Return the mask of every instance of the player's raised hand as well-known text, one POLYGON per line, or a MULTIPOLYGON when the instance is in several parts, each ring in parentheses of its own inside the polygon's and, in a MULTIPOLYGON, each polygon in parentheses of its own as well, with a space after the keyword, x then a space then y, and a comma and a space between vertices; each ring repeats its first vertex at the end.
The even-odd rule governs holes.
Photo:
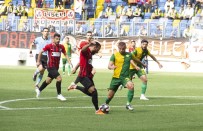
POLYGON ((158 63, 160 70, 163 66, 163 65, 159 63, 159 65, 158 63))
POLYGON ((71 72, 73 74, 77 73, 76 72, 76 69, 74 67, 71 72))

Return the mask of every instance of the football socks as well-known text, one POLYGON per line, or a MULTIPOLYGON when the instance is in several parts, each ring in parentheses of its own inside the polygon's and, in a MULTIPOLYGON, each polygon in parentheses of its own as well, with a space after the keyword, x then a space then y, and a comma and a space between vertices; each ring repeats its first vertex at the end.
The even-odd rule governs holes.
POLYGON ((45 80, 42 84, 39 89, 40 91, 40 92, 45 88, 47 88, 45 87, 49 84, 45 82, 47 81, 45 80))
POLYGON ((128 101, 126 102, 131 103, 132 100, 134 96, 134 90, 128 90, 127 99, 128 101))
POLYGON ((147 84, 143 83, 142 82, 141 89, 142 89, 141 94, 145 94, 147 88, 147 84))
POLYGON ((56 87, 58 95, 62 94, 61 93, 61 81, 57 81, 56 83, 56 87))
POLYGON ((36 84, 37 85, 40 83, 43 77, 43 76, 44 75, 40 74, 37 79, 36 84))

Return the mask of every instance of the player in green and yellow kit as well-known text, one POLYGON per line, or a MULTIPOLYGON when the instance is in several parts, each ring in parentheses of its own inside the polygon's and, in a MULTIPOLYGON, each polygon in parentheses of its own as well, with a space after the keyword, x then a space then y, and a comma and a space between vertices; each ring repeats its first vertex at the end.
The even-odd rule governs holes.
MULTIPOLYGON (((162 68, 163 67, 159 62, 150 52, 147 48, 148 44, 148 41, 146 40, 142 40, 141 43, 141 47, 137 47, 132 53, 132 55, 135 59, 139 59, 141 62, 143 58, 147 56, 150 56, 159 66, 159 68, 162 68)), ((145 97, 145 93, 147 88, 147 77, 145 72, 143 68, 142 69, 142 65, 138 64, 137 64, 141 69, 142 70, 137 70, 133 68, 133 65, 130 66, 130 75, 131 81, 133 76, 133 75, 137 74, 137 75, 140 79, 142 81, 142 85, 141 86, 142 90, 140 98, 140 100, 149 100, 149 99, 145 97)))
POLYGON ((122 42, 119 42, 118 45, 118 49, 119 51, 113 54, 110 59, 108 67, 108 69, 113 70, 114 70, 114 72, 110 85, 107 98, 106 99, 105 104, 109 104, 117 90, 120 85, 122 85, 127 88, 128 88, 128 91, 126 109, 131 110, 133 110, 133 108, 130 104, 134 96, 134 85, 132 81, 130 80, 129 76, 129 72, 130 64, 132 64, 136 70, 137 70, 141 69, 137 66, 136 65, 132 59, 132 54, 127 52, 126 51, 126 43, 122 42))
MULTIPOLYGON (((71 56, 72 50, 71 45, 69 41, 69 37, 67 35, 64 39, 62 44, 64 45, 66 52, 66 53, 71 60, 71 56)), ((62 54, 62 59, 63 67, 62 65, 63 75, 65 75, 65 68, 67 61, 66 57, 62 54)), ((72 74, 71 73, 71 67, 69 63, 68 65, 68 75, 72 74)))

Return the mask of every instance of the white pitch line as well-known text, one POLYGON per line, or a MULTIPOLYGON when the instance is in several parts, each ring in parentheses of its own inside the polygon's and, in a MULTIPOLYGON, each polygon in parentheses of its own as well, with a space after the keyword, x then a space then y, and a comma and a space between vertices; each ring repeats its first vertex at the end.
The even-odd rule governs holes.
MULTIPOLYGON (((147 96, 150 98, 203 98, 203 96, 147 96)), ((31 100, 35 100, 38 98, 25 98, 23 99, 16 99, 10 100, 0 101, 0 105, 3 104, 12 102, 21 101, 31 100)), ((86 98, 90 96, 76 96, 74 97, 66 97, 67 99, 71 98, 70 99, 82 98, 86 98)), ((43 97, 45 98, 41 97, 43 98, 39 98, 39 100, 42 99, 54 99, 57 97, 43 97)), ((127 96, 114 96, 114 98, 120 98, 125 97, 127 96)), ((105 96, 98 96, 101 97, 107 97, 105 96)), ((135 96, 134 98, 136 98, 135 96)))
MULTIPOLYGON (((26 108, 14 108, 4 109, 0 109, 1 110, 11 110, 9 111, 18 110, 39 110, 46 109, 44 110, 49 109, 82 109, 95 108, 92 106, 82 106, 80 107, 42 107, 26 108)), ((155 105, 132 105, 135 107, 154 107, 169 106, 192 106, 203 105, 203 103, 192 103, 188 104, 171 104, 155 105)), ((126 106, 110 106, 112 109, 112 107, 115 108, 123 108, 126 106)))
POLYGON ((4 109, 9 110, 7 109, 11 109, 10 108, 3 106, 0 105, 0 111, 2 107, 2 109, 4 109))
MULTIPOLYGON (((41 107, 25 108, 27 107, 23 108, 10 108, 3 106, 1 106, 1 104, 9 103, 14 102, 20 101, 33 100, 37 100, 36 98, 26 98, 22 99, 17 99, 1 101, 0 103, 0 110, 33 110, 50 109, 57 109, 68 108, 72 109, 75 108, 73 109, 82 108, 94 108, 92 107, 86 107, 88 106, 84 107, 41 107)), ((180 103, 182 104, 170 104, 154 105, 133 105, 136 107, 150 106, 152 107, 169 106, 190 106, 203 105, 203 103, 196 103, 184 104, 180 103)), ((203 98, 203 96, 149 96, 149 98, 185 98, 183 99, 190 98, 203 98)), ((65 97, 68 99, 83 98, 90 97, 88 96, 78 96, 74 97, 65 97)), ((45 98, 41 98, 38 100, 42 99, 56 99, 56 97, 49 97, 45 98)), ((121 107, 125 107, 123 106, 112 106, 110 107, 115 107, 116 109, 116 107, 120 108, 121 107)), ((125 96, 114 96, 118 98, 125 97, 127 96, 125 96)), ((105 96, 98 96, 101 97, 107 97, 105 96)))

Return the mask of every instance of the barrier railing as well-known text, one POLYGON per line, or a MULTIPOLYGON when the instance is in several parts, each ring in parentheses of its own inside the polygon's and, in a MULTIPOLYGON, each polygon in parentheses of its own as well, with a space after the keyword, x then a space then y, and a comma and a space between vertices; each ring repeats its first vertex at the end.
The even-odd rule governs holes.
MULTIPOLYGON (((178 38, 183 36, 183 32, 190 24, 191 26, 191 21, 181 21, 178 23, 173 23, 175 22, 167 19, 162 21, 158 20, 153 20, 149 22, 137 22, 133 21, 123 22, 116 21, 102 20, 87 21, 71 20, 55 22, 51 22, 48 20, 41 20, 36 21, 33 19, 11 19, 13 20, 6 19, 2 19, 0 22, 0 30, 7 31, 14 31, 35 32, 40 32, 44 27, 48 27, 50 30, 50 32, 57 32, 64 36, 68 34, 77 35, 83 35, 88 31, 92 31, 94 35, 95 38, 111 38, 123 36, 146 36, 154 38, 154 37, 161 38, 178 38)), ((192 24, 194 28, 203 29, 203 22, 193 22, 192 24)))

